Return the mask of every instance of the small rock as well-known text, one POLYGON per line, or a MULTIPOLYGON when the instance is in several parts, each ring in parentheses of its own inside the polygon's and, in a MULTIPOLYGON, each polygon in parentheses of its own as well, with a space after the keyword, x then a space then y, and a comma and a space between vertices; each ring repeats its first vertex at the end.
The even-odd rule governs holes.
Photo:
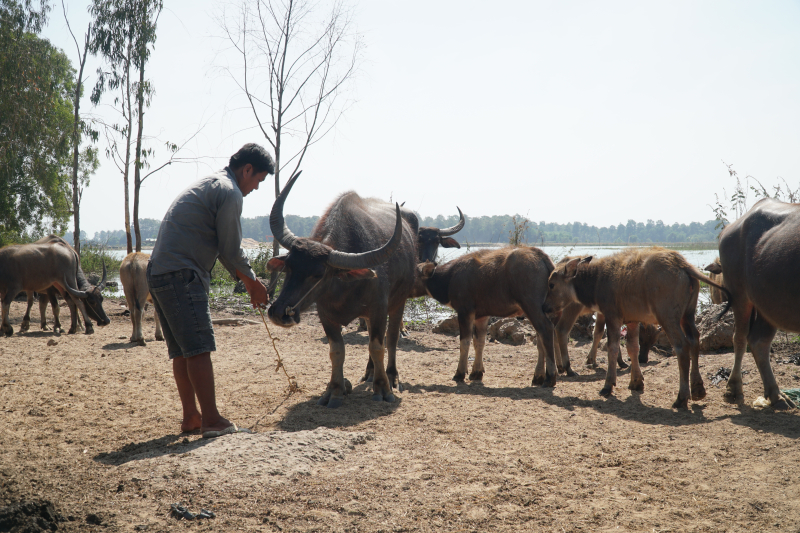
POLYGON ((459 335, 459 330, 458 319, 454 316, 441 321, 432 329, 433 333, 438 333, 450 335, 459 335))
POLYGON ((55 339, 51 339, 47 341, 47 346, 54 346, 58 344, 58 341, 54 340, 55 339))

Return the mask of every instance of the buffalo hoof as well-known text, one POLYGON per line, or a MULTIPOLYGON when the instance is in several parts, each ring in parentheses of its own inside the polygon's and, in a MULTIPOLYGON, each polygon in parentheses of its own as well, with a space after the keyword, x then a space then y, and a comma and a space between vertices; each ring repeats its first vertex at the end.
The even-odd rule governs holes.
POLYGON ((68 334, 75 334, 77 331, 77 327, 72 327, 68 330, 68 334))
POLYGON ((369 373, 366 373, 361 377, 360 382, 363 382, 372 383, 374 378, 374 374, 371 372, 367 372, 369 373))
POLYGON ((566 372, 566 376, 569 377, 575 377, 579 375, 579 374, 571 369, 571 367, 567 367, 566 372))
POLYGON ((538 385, 542 385, 545 381, 545 376, 543 375, 534 375, 534 376, 532 380, 531 385, 535 386, 538 385))
POLYGON ((626 369, 630 366, 621 359, 619 359, 618 362, 618 367, 621 369, 626 369))
POLYGON ((377 393, 373 394, 372 399, 374 401, 384 401, 389 403, 393 403, 395 400, 395 396, 391 392, 387 394, 377 393))
POLYGON ((404 388, 401 383, 397 374, 387 374, 390 384, 393 389, 397 389, 398 392, 403 392, 404 388))
POLYGON ((723 400, 728 403, 735 404, 741 404, 744 400, 743 393, 738 393, 730 390, 726 390, 723 395, 723 400))
POLYGON ((86 325, 85 329, 85 333, 86 335, 90 335, 94 333, 94 331, 93 326, 89 325, 86 325))
POLYGON ((600 395, 604 397, 608 397, 612 395, 613 387, 604 387, 599 393, 600 395))
POLYGON ((7 336, 10 337, 13 335, 13 328, 10 326, 3 326, 2 329, 2 333, 7 336))
POLYGON ((597 364, 595 360, 593 359, 588 359, 587 357, 587 359, 584 364, 585 364, 585 367, 590 368, 597 368, 597 364))
POLYGON ((772 407, 776 410, 780 410, 782 411, 796 408, 797 407, 792 400, 787 397, 783 395, 776 401, 771 403, 772 407))
POLYGON ((674 409, 688 409, 688 398, 681 399, 680 395, 672 405, 673 410, 674 409))
POLYGON ((328 391, 318 400, 317 405, 323 406, 327 406, 328 408, 333 409, 340 407, 343 403, 343 398, 339 397, 333 397, 330 391, 328 391))
POLYGON ((345 389, 345 395, 349 395, 352 392, 353 388, 351 382, 347 379, 345 377, 344 381, 345 389))
POLYGON ((556 383, 556 374, 551 374, 553 375, 546 375, 544 380, 541 385, 542 387, 549 388, 555 387, 556 383))
POLYGON ((40 329, 43 331, 49 331, 50 328, 45 324, 44 324, 40 326, 40 329))
MULTIPOLYGON (((470 373, 469 378, 470 381, 482 381, 482 376, 483 378, 484 372, 482 371, 474 371, 470 373)), ((462 380, 463 382, 463 377, 462 380)))
POLYGON ((458 372, 453 376, 452 381, 459 382, 464 382, 466 374, 461 372, 458 372))
POLYGON ((630 391, 636 391, 640 392, 644 390, 644 382, 642 381, 637 382, 631 381, 628 387, 630 391))
POLYGON ((163 341, 165 340, 163 336, 164 335, 156 335, 155 338, 156 341, 163 341))
POLYGON ((20 325, 20 332, 26 332, 29 330, 30 326, 30 322, 28 321, 23 320, 23 321, 20 325))
POLYGON ((145 339, 143 338, 135 342, 137 342, 139 346, 143 346, 143 347, 147 345, 145 339))
POLYGON ((649 359, 648 353, 643 355, 639 355, 638 360, 640 364, 644 364, 648 363, 649 359))
POLYGON ((702 383, 698 384, 700 385, 695 386, 693 385, 691 389, 691 397, 693 401, 698 401, 702 400, 706 397, 707 393, 702 383))

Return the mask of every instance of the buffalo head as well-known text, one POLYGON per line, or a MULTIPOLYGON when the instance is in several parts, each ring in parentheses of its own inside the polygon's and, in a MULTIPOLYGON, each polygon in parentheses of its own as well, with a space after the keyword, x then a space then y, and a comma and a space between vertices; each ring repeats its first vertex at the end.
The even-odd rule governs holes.
POLYGON ((402 237, 402 219, 399 205, 396 204, 396 221, 393 235, 387 243, 376 249, 360 253, 342 252, 315 240, 295 236, 286 225, 283 214, 283 204, 299 174, 289 180, 274 204, 270 216, 270 224, 274 237, 289 253, 271 259, 267 266, 270 271, 284 272, 285 276, 283 286, 277 298, 268 311, 269 320, 278 325, 288 327, 299 323, 301 312, 315 302, 320 295, 331 288, 331 284, 334 280, 345 281, 354 281, 376 278, 376 273, 372 268, 387 261, 399 245, 402 237))
POLYGON ((79 298, 83 301, 86 311, 90 318, 94 319, 100 327, 108 325, 110 321, 103 308, 103 301, 102 290, 105 288, 107 279, 107 269, 103 261, 103 274, 102 279, 98 285, 94 286, 90 285, 84 290, 71 289, 65 282, 64 284, 67 291, 73 298, 79 298))
POLYGON ((419 251, 419 256, 418 258, 420 263, 436 261, 439 246, 446 248, 460 248, 460 244, 454 239, 450 237, 462 229, 465 224, 465 217, 458 207, 460 221, 454 226, 442 229, 430 227, 420 227, 418 235, 419 251))
POLYGON ((578 272, 578 268, 580 264, 588 263, 592 260, 592 256, 585 257, 576 257, 563 264, 559 264, 551 273, 549 277, 548 284, 549 289, 542 308, 545 313, 560 313, 568 304, 579 301, 578 300, 573 282, 578 272))

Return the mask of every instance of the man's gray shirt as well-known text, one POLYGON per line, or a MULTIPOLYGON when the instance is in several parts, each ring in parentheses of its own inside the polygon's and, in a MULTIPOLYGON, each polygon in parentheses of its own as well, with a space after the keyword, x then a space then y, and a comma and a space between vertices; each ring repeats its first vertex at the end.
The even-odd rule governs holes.
POLYGON ((195 271, 208 293, 210 285, 210 272, 217 258, 234 278, 237 270, 252 279, 256 278, 242 249, 241 215, 243 202, 243 196, 232 171, 227 167, 189 186, 177 197, 168 210, 161 224, 157 240, 150 258, 152 275, 159 275, 188 268, 195 271))

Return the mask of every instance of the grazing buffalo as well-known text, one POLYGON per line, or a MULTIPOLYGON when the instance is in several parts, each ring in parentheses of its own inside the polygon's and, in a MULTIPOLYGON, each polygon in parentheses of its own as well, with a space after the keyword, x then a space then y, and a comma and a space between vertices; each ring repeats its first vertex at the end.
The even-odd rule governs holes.
POLYGON ((725 398, 729 403, 743 400, 741 364, 745 348, 749 344, 762 379, 765 397, 775 409, 794 407, 794 403, 780 392, 770 365, 769 355, 771 343, 778 328, 787 331, 800 332, 800 277, 797 272, 800 261, 800 205, 784 203, 774 199, 762 199, 745 214, 722 231, 719 240, 720 263, 724 274, 724 284, 730 293, 725 311, 732 306, 735 318, 733 339, 735 358, 734 365, 728 381, 725 398))
POLYGON ((270 216, 270 226, 275 237, 288 254, 271 259, 267 268, 286 273, 280 294, 268 310, 269 319, 279 326, 290 327, 300 322, 300 313, 316 301, 318 315, 329 342, 332 373, 327 389, 318 403, 333 408, 338 407, 352 387, 343 374, 345 351, 341 328, 358 317, 365 317, 369 323, 369 354, 374 365, 373 400, 394 401, 392 385, 400 385, 394 362, 405 302, 414 284, 416 257, 417 227, 411 226, 399 207, 376 199, 362 198, 352 191, 339 196, 321 217, 309 238, 297 238, 285 224, 283 213, 284 202, 297 178, 292 176, 274 204, 270 216), (387 345, 390 365, 384 369, 384 337, 387 345))
MULTIPOLYGON (((722 269, 719 257, 703 269, 710 272, 709 278, 721 285, 725 285, 722 269)), ((712 286, 710 290, 710 298, 713 304, 721 304, 727 301, 726 295, 718 288, 712 286)))
MULTIPOLYGON (((131 319, 133 331, 129 341, 138 343, 142 346, 146 345, 142 331, 143 314, 146 309, 147 303, 152 303, 146 276, 146 270, 149 259, 149 255, 139 252, 133 252, 124 258, 120 267, 120 280, 123 286, 125 296, 131 319)), ((157 309, 154 305, 155 339, 159 341, 164 341, 157 309)))
MULTIPOLYGON (((101 327, 110 323, 110 322, 102 306, 103 301, 102 290, 105 286, 107 271, 103 264, 103 278, 100 284, 95 287, 89 283, 80 265, 80 261, 78 257, 78 270, 76 274, 78 289, 88 293, 84 302, 85 308, 90 318, 96 320, 101 327)), ((59 333, 62 329, 60 323, 59 308, 56 295, 57 291, 53 286, 44 291, 39 293, 40 325, 41 330, 47 330, 46 319, 46 310, 47 302, 50 302, 54 318, 54 331, 59 333)), ((67 294, 63 297, 69 308, 71 316, 71 326, 68 333, 73 334, 78 330, 79 326, 77 309, 72 297, 67 294)), ((52 234, 35 242, 34 244, 52 244, 66 247, 78 256, 69 243, 62 238, 52 234)), ((27 308, 20 327, 20 331, 28 331, 30 323, 30 310, 32 306, 34 291, 27 291, 27 308)))
POLYGON ((9 246, 0 249, 0 294, 2 294, 2 332, 9 337, 14 332, 8 321, 9 304, 20 291, 33 291, 44 293, 50 286, 54 287, 66 298, 69 293, 84 319, 86 335, 93 333, 92 323, 87 314, 87 302, 96 302, 101 314, 97 324, 103 326, 110 322, 102 309, 101 287, 105 282, 105 267, 103 282, 97 287, 88 286, 92 290, 81 290, 77 275, 81 270, 78 256, 71 247, 58 244, 29 244, 9 246))
POLYGON ((458 314, 460 337, 460 358, 454 381, 464 381, 467 369, 468 356, 474 323, 475 329, 475 357, 469 379, 475 381, 483 380, 484 369, 482 356, 485 342, 489 316, 508 317, 526 315, 537 332, 539 340, 539 358, 532 383, 551 387, 555 385, 557 373, 553 345, 553 324, 541 309, 547 292, 547 280, 555 265, 545 253, 534 247, 509 248, 481 250, 464 255, 445 264, 423 263, 418 265, 418 275, 417 284, 423 286, 428 295, 440 302, 453 308, 458 314))
MULTIPOLYGON (((643 390, 644 382, 638 360, 638 323, 660 324, 668 336, 677 356, 680 376, 679 392, 673 408, 687 407, 690 394, 689 376, 690 359, 692 363, 691 398, 700 401, 706 394, 698 366, 699 334, 695 325, 695 317, 700 280, 713 285, 717 285, 687 262, 680 253, 658 247, 627 250, 595 260, 591 257, 573 259, 554 270, 550 276, 548 293, 544 307, 544 311, 559 311, 571 303, 577 303, 604 314, 607 324, 609 360, 613 360, 619 351, 621 325, 626 324, 628 329, 627 348, 631 363, 630 390, 643 390)), ((609 363, 605 384, 600 394, 608 397, 616 384, 616 365, 609 363)))

